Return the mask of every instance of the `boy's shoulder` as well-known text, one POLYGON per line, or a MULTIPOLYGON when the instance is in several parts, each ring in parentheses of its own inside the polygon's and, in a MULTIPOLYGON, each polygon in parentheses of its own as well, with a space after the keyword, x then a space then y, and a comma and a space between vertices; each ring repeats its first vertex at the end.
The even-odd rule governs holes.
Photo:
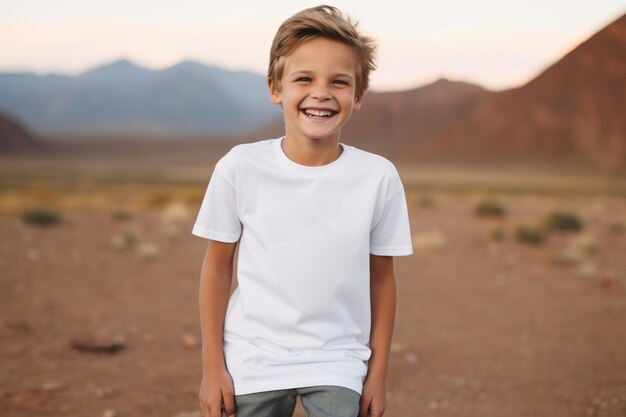
POLYGON ((243 162, 257 160, 265 155, 268 155, 271 151, 271 145, 272 139, 259 140, 259 141, 237 144, 233 146, 217 161, 216 166, 226 170, 233 169, 238 165, 239 165, 243 162))
POLYGON ((276 139, 265 139, 251 142, 237 144, 230 148, 230 150, 220 159, 243 159, 258 156, 265 151, 271 151, 272 141, 276 139))
POLYGON ((373 168, 378 168, 384 170, 396 171, 395 165, 388 159, 382 155, 367 151, 357 147, 349 145, 345 145, 350 147, 354 158, 356 163, 373 168))

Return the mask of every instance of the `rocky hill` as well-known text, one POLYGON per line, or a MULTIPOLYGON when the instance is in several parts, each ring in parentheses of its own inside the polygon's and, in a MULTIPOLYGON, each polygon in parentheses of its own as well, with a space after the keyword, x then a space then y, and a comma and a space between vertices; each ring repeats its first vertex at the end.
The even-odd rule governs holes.
POLYGON ((21 124, 13 118, 4 113, 0 112, 0 154, 10 154, 28 152, 42 149, 42 146, 28 130, 21 124))
POLYGON ((426 147, 413 149, 423 158, 451 159, 470 161, 533 161, 578 163, 606 172, 626 170, 626 43, 626 14, 570 52, 527 84, 519 88, 496 93, 468 108, 464 116, 452 123, 443 132, 435 132, 429 139, 426 147))
POLYGON ((353 114, 351 119, 342 133, 345 142, 357 145, 379 153, 401 153, 435 135, 462 116, 465 111, 491 95, 490 92, 478 86, 462 82, 450 81, 442 78, 433 83, 407 91, 377 93, 372 91, 366 95, 364 104, 361 110, 353 114))

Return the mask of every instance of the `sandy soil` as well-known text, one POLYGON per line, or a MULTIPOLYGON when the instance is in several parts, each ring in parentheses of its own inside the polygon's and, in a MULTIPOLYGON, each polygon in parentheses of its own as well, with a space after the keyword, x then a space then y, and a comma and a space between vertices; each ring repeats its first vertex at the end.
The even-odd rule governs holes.
MULTIPOLYGON (((438 195, 432 208, 410 203, 411 226, 420 243, 413 256, 397 258, 398 310, 388 378, 388 416, 528 417, 626 416, 626 232, 611 231, 608 224, 626 215, 625 199, 591 198, 505 197, 508 214, 503 220, 477 218, 472 212, 473 202, 466 196, 438 195), (598 250, 566 262, 560 260, 564 247, 578 236, 569 234, 552 234, 544 245, 536 247, 516 242, 512 235, 515 225, 536 220, 552 208, 564 208, 579 214, 585 222, 583 234, 597 241, 598 250), (502 241, 490 239, 489 230, 500 226, 506 235, 502 241)), ((0 217, 0 415, 17 417, 28 416, 199 416, 197 394, 201 376, 200 336, 197 299, 199 270, 206 242, 189 234, 196 208, 191 208, 189 218, 164 233, 160 211, 142 213, 125 222, 115 221, 106 213, 66 213, 60 225, 45 227, 28 226, 15 216, 0 217), (70 346, 73 340, 87 338, 102 343, 123 343, 125 347, 114 354, 81 352, 70 346), (122 232, 137 239, 135 246, 115 249, 112 239, 122 232)))

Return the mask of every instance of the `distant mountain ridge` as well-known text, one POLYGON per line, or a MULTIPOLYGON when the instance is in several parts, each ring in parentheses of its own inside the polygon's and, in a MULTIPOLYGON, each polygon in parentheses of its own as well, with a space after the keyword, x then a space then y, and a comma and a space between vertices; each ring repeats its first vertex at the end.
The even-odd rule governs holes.
POLYGON ((533 160, 554 161, 565 160, 608 172, 626 171, 626 18, 625 14, 588 39, 522 87, 497 93, 467 109, 462 117, 425 141, 428 145, 420 149, 418 144, 412 153, 427 158, 466 160, 533 160))
POLYGON ((367 94, 362 110, 353 114, 350 122, 342 132, 343 136, 374 152, 381 153, 387 152, 390 145, 399 150, 411 148, 415 145, 436 134, 445 127, 462 117, 467 109, 494 94, 477 85, 440 78, 439 80, 421 87, 406 91, 394 92, 372 92, 367 94))
POLYGON ((126 59, 122 59, 93 69, 76 76, 58 75, 37 75, 30 73, 0 73, 0 109, 14 115, 35 131, 42 134, 54 132, 87 132, 91 133, 134 132, 160 132, 166 134, 236 134, 255 129, 279 117, 281 111, 269 101, 264 76, 244 71, 230 71, 192 61, 185 61, 165 69, 153 70, 141 67, 126 59))

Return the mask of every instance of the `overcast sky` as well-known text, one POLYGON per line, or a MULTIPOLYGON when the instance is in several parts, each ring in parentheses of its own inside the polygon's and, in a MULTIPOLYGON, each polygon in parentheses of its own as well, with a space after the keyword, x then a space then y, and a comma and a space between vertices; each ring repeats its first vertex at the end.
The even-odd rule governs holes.
MULTIPOLYGON (((276 29, 282 21, 301 9, 321 4, 317 1, 291 1, 133 0, 65 0, 57 2, 46 0, 0 0, 0 71, 25 71, 75 74, 123 57, 148 68, 163 68, 187 59, 231 69, 243 69, 265 74, 270 45, 276 29)), ((477 83, 494 90, 509 88, 525 83, 588 37, 626 12, 626 0, 533 0, 519 1, 497 0, 431 0, 427 1, 369 0, 327 1, 347 12, 360 23, 360 28, 379 40, 378 69, 372 74, 371 85, 374 90, 394 90, 410 88, 433 81, 441 76, 477 83)))

